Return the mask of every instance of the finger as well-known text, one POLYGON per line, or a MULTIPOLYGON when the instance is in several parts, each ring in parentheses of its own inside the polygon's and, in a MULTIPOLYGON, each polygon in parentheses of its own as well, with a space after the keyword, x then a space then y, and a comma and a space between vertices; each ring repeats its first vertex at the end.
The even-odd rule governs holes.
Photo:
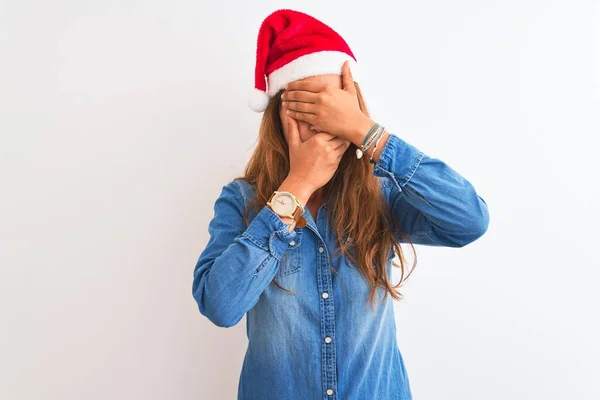
POLYGON ((316 103, 318 98, 318 94, 311 92, 300 90, 293 90, 284 92, 282 96, 282 100, 287 101, 296 101, 310 103, 316 103))
POLYGON ((336 138, 331 140, 330 139, 329 144, 336 150, 340 148, 340 147, 345 145, 345 140, 340 138, 336 138))
POLYGON ((288 146, 292 147, 297 145, 301 142, 299 132, 298 123, 294 119, 289 116, 286 115, 286 119, 288 130, 288 146))
POLYGON ((351 142, 347 140, 342 140, 341 144, 335 148, 340 150, 343 152, 348 148, 351 142))
POLYGON ((350 61, 345 61, 342 67, 342 77, 343 89, 348 92, 352 94, 356 94, 356 92, 354 84, 354 80, 350 69, 349 62, 350 61))
POLYGON ((321 131, 320 130, 319 134, 323 135, 323 139, 327 141, 331 141, 335 139, 337 139, 341 141, 345 141, 347 140, 341 137, 327 132, 321 131))
POLYGON ((346 140, 339 137, 335 137, 332 139, 328 140, 328 143, 334 146, 334 148, 336 148, 346 140))
POLYGON ((283 101, 282 106, 289 110, 297 111, 307 113, 312 113, 314 114, 316 110, 316 106, 312 103, 308 103, 292 101, 283 101))
POLYGON ((311 140, 315 141, 319 141, 322 143, 328 142, 330 140, 335 139, 335 136, 325 132, 320 132, 316 133, 308 139, 311 140))
POLYGON ((334 149, 334 152, 338 161, 342 159, 348 148, 346 141, 344 140, 338 147, 334 149))
POLYGON ((297 80, 299 81, 294 81, 287 84, 285 88, 288 92, 291 91, 298 91, 296 90, 306 91, 314 93, 317 93, 325 90, 326 84, 321 82, 304 80, 297 80))
POLYGON ((334 135, 326 132, 321 131, 312 136, 314 137, 317 136, 323 140, 324 141, 329 141, 334 139, 338 137, 334 135))
POLYGON ((307 122, 311 124, 315 125, 316 120, 316 116, 315 114, 302 112, 286 109, 286 114, 296 120, 307 122))

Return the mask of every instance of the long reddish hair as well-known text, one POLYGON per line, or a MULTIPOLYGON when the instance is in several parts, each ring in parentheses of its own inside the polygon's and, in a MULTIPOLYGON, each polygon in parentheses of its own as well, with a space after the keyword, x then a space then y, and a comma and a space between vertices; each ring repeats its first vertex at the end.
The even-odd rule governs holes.
MULTIPOLYGON (((328 203, 328 212, 331 229, 335 232, 339 248, 332 255, 343 254, 358 269, 370 288, 369 299, 372 303, 379 285, 385 289, 385 297, 389 294, 396 300, 402 299, 403 295, 399 290, 416 266, 416 254, 413 244, 400 228, 397 220, 382 195, 380 186, 367 157, 356 159, 355 152, 356 146, 351 143, 341 160, 339 166, 331 180, 323 187, 324 196, 328 203), (392 285, 386 271, 386 266, 392 247, 400 260, 399 264, 392 260, 393 266, 401 269, 401 279, 396 285, 392 285), (406 262, 398 236, 402 236, 411 247, 415 256, 413 266, 407 272, 406 262), (348 242, 341 238, 352 238, 348 242)), ((262 118, 258 138, 258 143, 245 168, 244 175, 236 177, 256 186, 256 196, 248 203, 244 216, 245 224, 249 224, 247 216, 252 206, 258 212, 266 203, 271 195, 281 184, 289 173, 289 153, 280 118, 281 96, 282 91, 271 98, 262 118)), ((359 84, 355 83, 360 108, 368 117, 369 115, 359 84)), ((293 294, 294 292, 282 287, 274 277, 273 283, 281 289, 293 294)))

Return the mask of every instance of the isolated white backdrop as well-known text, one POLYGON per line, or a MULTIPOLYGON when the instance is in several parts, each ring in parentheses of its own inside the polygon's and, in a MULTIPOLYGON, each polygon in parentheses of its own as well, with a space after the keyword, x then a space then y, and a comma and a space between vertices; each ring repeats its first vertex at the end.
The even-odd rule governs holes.
POLYGON ((246 343, 244 319, 230 330, 213 326, 199 313, 191 295, 192 269, 207 240, 207 228, 220 187, 241 172, 255 144, 259 117, 245 106, 252 85, 256 34, 262 18, 275 9, 287 7, 305 11, 330 24, 346 38, 362 65, 362 86, 374 117, 430 156, 441 158, 471 181, 489 206, 491 219, 487 235, 463 249, 417 247, 418 266, 404 290, 405 300, 397 304, 398 338, 416 400, 600 399, 600 338, 597 241, 599 237, 598 138, 600 131, 600 7, 597 1, 568 0, 440 1, 265 1, 257 2, 175 1, 12 1, 0 1, 0 240, 0 399, 144 399, 234 399, 246 343))

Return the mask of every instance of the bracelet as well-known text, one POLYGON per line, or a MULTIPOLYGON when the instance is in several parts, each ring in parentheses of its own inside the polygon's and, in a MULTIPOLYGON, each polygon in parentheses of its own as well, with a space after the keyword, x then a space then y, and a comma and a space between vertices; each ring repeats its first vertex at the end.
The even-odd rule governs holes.
POLYGON ((356 149, 356 156, 359 160, 367 151, 375 141, 379 139, 385 128, 377 123, 376 122, 372 128, 369 131, 363 140, 363 142, 360 147, 356 149))
POLYGON ((367 142, 368 143, 361 145, 361 150, 362 150, 364 154, 371 146, 377 138, 383 131, 384 128, 380 125, 376 123, 370 132, 371 132, 370 138, 369 136, 367 142))
POLYGON ((368 132, 363 141, 361 145, 361 149, 364 149, 367 145, 367 144, 370 140, 370 138, 378 127, 378 125, 379 124, 375 123, 368 132))
POLYGON ((368 161, 372 164, 375 164, 375 161, 373 161, 373 157, 375 152, 376 152, 378 145, 380 141, 385 135, 389 134, 389 130, 388 132, 384 127, 384 130, 382 134, 379 137, 376 142, 373 150, 371 153, 370 160, 368 161))

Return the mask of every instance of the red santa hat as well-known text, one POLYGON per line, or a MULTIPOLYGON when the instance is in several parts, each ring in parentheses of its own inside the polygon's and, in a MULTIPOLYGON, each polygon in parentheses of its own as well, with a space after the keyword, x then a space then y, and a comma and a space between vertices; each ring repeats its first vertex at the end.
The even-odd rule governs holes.
POLYGON ((356 59, 349 47, 342 37, 330 27, 311 16, 301 12, 287 9, 280 9, 267 16, 260 26, 257 43, 255 74, 255 88, 248 103, 250 108, 258 113, 265 110, 269 100, 290 82, 311 76, 327 74, 341 74, 341 69, 345 61, 349 61, 353 76, 357 76, 355 71, 356 59))

